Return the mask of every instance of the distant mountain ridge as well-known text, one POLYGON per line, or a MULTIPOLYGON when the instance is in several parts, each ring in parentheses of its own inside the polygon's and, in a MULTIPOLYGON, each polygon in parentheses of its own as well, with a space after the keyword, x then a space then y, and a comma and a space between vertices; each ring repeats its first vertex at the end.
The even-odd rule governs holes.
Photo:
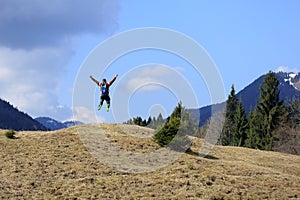
POLYGON ((78 121, 72 121, 60 122, 56 120, 52 119, 48 117, 39 117, 35 119, 34 119, 30 116, 24 112, 20 111, 8 102, 1 99, 0 100, 0 129, 11 129, 17 131, 34 131, 41 130, 39 131, 57 130, 62 129, 81 124, 83 124, 82 122, 78 121))
POLYGON ((83 124, 85 123, 78 121, 65 121, 67 122, 63 122, 63 123, 67 128, 70 127, 83 124))
POLYGON ((49 117, 39 117, 34 119, 44 126, 50 130, 58 130, 66 128, 77 125, 83 124, 82 122, 76 121, 71 121, 61 122, 53 119, 49 117))
POLYGON ((38 130, 45 131, 48 129, 28 115, 20 111, 16 108, 12 106, 9 102, 0 99, 0 129, 12 129, 16 131, 26 130, 30 131, 34 131, 38 130))
MULTIPOLYGON (((276 75, 280 82, 278 87, 280 91, 280 100, 285 101, 283 102, 289 103, 295 100, 300 100, 300 73, 286 72, 277 72, 276 75)), ((262 75, 242 90, 236 94, 237 98, 241 99, 244 107, 247 114, 251 112, 256 106, 260 93, 259 86, 263 85, 263 81, 266 75, 262 75)), ((198 109, 191 109, 192 114, 196 116, 200 115, 200 119, 199 126, 204 125, 211 116, 212 108, 216 111, 220 111, 225 108, 226 102, 218 104, 205 106, 198 109)))
MULTIPOLYGON (((285 102, 288 103, 294 100, 300 100, 300 91, 297 87, 299 81, 300 75, 300 73, 296 74, 291 72, 289 73, 283 72, 279 72, 275 74, 279 80, 279 84, 278 88, 280 92, 279 96, 280 100, 285 102)), ((253 109, 256 105, 259 98, 260 93, 259 86, 263 85, 263 81, 266 76, 265 74, 257 79, 252 83, 236 94, 239 99, 242 99, 243 105, 247 113, 248 113, 253 110, 253 109)))

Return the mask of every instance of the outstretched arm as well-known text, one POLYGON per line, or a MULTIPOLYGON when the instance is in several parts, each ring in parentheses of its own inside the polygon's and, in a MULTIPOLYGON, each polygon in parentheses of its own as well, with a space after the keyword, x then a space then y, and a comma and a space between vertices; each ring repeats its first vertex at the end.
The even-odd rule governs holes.
POLYGON ((109 82, 109 85, 112 85, 114 81, 115 81, 118 76, 118 74, 116 74, 113 79, 109 82))
POLYGON ((91 80, 97 84, 98 85, 100 85, 100 82, 98 81, 90 75, 91 80))

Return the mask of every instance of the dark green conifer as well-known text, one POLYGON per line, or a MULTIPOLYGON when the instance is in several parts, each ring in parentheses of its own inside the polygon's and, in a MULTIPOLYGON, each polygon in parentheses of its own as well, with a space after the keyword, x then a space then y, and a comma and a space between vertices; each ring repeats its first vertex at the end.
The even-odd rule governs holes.
POLYGON ((219 144, 226 146, 231 144, 231 141, 233 137, 233 130, 234 118, 237 107, 238 100, 236 96, 235 91, 234 85, 232 85, 231 90, 231 92, 226 103, 225 117, 225 121, 221 135, 219 144))
POLYGON ((261 149, 268 150, 272 150, 273 137, 274 131, 280 123, 281 117, 284 111, 284 106, 283 102, 279 100, 279 94, 280 92, 278 88, 279 82, 278 78, 277 78, 275 73, 270 71, 266 76, 264 80, 264 85, 260 87, 260 94, 257 106, 251 116, 250 122, 249 139, 247 142, 248 147, 261 149))
POLYGON ((247 133, 249 126, 248 127, 248 122, 245 110, 242 104, 242 100, 239 100, 238 103, 236 111, 234 116, 233 131, 233 138, 231 141, 231 145, 236 146, 245 146, 245 142, 247 137, 247 133))

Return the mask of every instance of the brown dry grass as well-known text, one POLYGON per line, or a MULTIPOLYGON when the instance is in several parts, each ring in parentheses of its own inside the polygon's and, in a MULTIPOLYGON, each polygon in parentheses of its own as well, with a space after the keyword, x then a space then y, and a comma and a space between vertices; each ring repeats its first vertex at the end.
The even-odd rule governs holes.
MULTIPOLYGON (((154 172, 135 174, 121 172, 109 168, 92 156, 86 149, 76 132, 76 127, 52 132, 17 132, 18 139, 7 139, 4 135, 4 131, 0 131, 0 199, 7 199, 132 199, 281 199, 300 199, 300 157, 292 155, 272 152, 268 152, 242 148, 226 147, 215 147, 207 158, 198 157, 197 153, 203 141, 199 139, 194 139, 192 149, 189 153, 184 154, 175 162, 166 167, 154 172)), ((148 130, 131 127, 121 128, 115 125, 97 125, 106 131, 108 138, 114 143, 124 149, 141 152, 151 152, 159 148, 151 138, 138 138, 127 135, 126 132, 132 130, 130 135, 138 134, 145 135, 149 134, 148 130)))

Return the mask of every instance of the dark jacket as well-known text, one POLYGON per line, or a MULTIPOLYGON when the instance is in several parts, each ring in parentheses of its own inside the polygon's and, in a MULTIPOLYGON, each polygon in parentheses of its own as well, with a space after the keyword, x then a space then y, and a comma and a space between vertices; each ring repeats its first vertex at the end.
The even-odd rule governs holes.
POLYGON ((108 82, 103 83, 105 82, 100 82, 92 77, 91 75, 90 77, 100 88, 104 85, 102 84, 106 84, 106 93, 104 94, 103 95, 101 91, 101 96, 108 96, 109 94, 109 87, 113 84, 117 77, 118 76, 114 76, 114 78, 110 81, 107 83, 108 82))

